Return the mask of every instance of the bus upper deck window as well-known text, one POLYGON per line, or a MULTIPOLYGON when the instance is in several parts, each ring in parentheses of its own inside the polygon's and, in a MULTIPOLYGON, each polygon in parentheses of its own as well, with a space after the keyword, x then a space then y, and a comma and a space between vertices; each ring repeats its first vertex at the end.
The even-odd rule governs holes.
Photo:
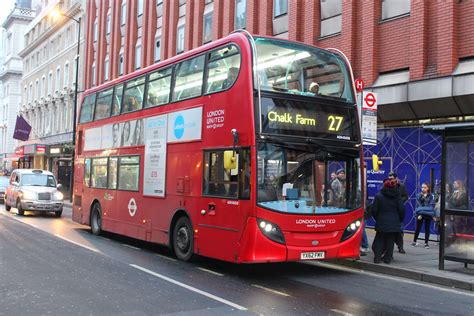
POLYGON ((208 75, 206 83, 207 85, 206 93, 212 93, 225 90, 231 87, 237 79, 240 70, 241 62, 241 57, 236 46, 232 45, 225 48, 220 49, 210 54, 208 66, 208 75))

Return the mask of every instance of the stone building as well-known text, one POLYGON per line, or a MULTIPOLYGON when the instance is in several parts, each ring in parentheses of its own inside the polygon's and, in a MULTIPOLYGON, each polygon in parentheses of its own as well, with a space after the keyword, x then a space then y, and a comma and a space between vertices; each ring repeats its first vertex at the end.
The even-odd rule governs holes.
POLYGON ((29 23, 33 20, 35 13, 31 8, 31 1, 19 1, 11 11, 5 20, 2 25, 2 42, 0 69, 0 155, 0 169, 9 169, 16 168, 16 163, 18 158, 15 154, 16 141, 12 138, 15 126, 16 119, 21 101, 21 80, 23 68, 22 60, 18 53, 24 48, 23 35, 28 27, 29 23))
MULTIPOLYGON (((71 168, 71 158, 73 135, 73 118, 76 64, 77 37, 79 24, 66 16, 79 20, 85 21, 84 10, 81 9, 85 1, 77 0, 60 0, 50 1, 44 0, 38 5, 40 12, 29 25, 24 35, 25 48, 19 53, 23 60, 22 97, 20 112, 33 128, 29 141, 21 142, 18 149, 23 155, 20 165, 26 167, 44 169, 52 171, 67 190, 69 186, 69 179, 71 168), (65 16, 54 17, 51 13, 55 9, 59 9, 65 16)), ((79 91, 81 88, 82 72, 79 70, 79 91)), ((84 37, 79 41, 83 48, 84 37)), ((80 57, 80 67, 82 62, 80 57)))

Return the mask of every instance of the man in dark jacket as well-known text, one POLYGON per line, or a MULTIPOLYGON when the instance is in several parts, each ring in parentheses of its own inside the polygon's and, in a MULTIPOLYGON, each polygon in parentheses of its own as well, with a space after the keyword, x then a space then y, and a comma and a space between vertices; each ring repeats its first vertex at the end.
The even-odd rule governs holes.
MULTIPOLYGON (((397 188, 399 191, 401 198, 404 204, 408 200, 408 196, 407 192, 406 187, 398 178, 396 173, 392 171, 392 172, 389 173, 389 179, 392 180, 396 180, 397 182, 397 188)), ((397 243, 399 253, 405 254, 406 253, 404 249, 404 235, 403 228, 401 227, 396 239, 396 245, 397 243)), ((402 223, 403 225, 403 221, 402 219, 402 223)))
POLYGON ((383 189, 376 194, 372 208, 372 213, 376 223, 375 227, 376 233, 372 246, 375 255, 374 260, 375 263, 380 263, 382 259, 382 254, 384 255, 383 259, 385 263, 389 264, 392 260, 393 254, 394 243, 400 231, 401 223, 403 221, 405 214, 405 210, 397 185, 397 181, 395 180, 385 179, 383 189))

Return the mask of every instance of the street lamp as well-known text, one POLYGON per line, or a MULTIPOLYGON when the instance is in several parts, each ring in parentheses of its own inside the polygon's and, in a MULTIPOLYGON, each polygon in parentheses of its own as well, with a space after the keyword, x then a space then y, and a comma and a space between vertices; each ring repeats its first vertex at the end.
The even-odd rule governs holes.
POLYGON ((80 45, 81 23, 81 16, 77 19, 72 16, 66 14, 58 9, 55 8, 50 12, 50 16, 57 21, 60 17, 64 17, 77 23, 78 27, 76 62, 75 85, 74 97, 73 114, 73 128, 72 132, 73 136, 72 145, 73 143, 72 150, 71 170, 70 177, 70 201, 73 202, 74 177, 75 157, 76 133, 77 112, 78 94, 78 87, 79 65, 80 45))

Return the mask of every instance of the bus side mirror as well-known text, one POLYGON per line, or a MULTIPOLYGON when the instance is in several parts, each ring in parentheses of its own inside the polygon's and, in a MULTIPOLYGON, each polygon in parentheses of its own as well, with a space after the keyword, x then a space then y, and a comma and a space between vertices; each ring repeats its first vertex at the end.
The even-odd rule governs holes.
POLYGON ((372 162, 373 170, 375 171, 379 171, 379 166, 382 165, 382 162, 377 155, 373 154, 375 155, 372 155, 372 162))
POLYGON ((223 160, 224 164, 224 169, 235 169, 237 166, 237 161, 235 152, 232 150, 226 150, 228 151, 224 151, 224 156, 223 160))

